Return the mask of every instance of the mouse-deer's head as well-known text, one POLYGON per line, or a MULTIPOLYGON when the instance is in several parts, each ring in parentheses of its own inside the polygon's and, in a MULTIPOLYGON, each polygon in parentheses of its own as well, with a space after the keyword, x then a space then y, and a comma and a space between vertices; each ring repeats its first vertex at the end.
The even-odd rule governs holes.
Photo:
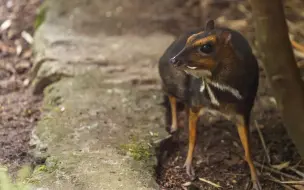
POLYGON ((232 48, 230 41, 231 39, 231 33, 224 30, 220 32, 215 27, 214 20, 209 20, 206 24, 204 30, 198 33, 192 35, 188 38, 186 43, 184 47, 180 52, 170 59, 170 64, 172 64, 178 68, 184 70, 184 71, 197 77, 206 77, 211 76, 213 71, 217 65, 219 61, 226 57, 222 55, 224 55, 227 49, 232 48))

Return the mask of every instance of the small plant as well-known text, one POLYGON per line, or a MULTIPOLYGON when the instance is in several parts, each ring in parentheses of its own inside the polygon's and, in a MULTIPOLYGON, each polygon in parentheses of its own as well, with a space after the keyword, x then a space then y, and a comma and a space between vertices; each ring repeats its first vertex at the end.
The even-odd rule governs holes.
POLYGON ((30 176, 31 172, 31 171, 30 167, 25 167, 21 168, 18 172, 17 178, 14 183, 13 181, 9 175, 6 167, 0 166, 0 190, 29 190, 30 188, 28 184, 26 183, 26 179, 30 176))
POLYGON ((43 2, 37 11, 37 15, 35 20, 34 25, 35 30, 37 30, 42 23, 44 22, 47 10, 47 1, 43 2))
POLYGON ((148 145, 143 144, 145 143, 139 143, 133 142, 128 144, 122 145, 121 144, 121 148, 126 151, 130 153, 130 155, 134 158, 132 159, 139 160, 147 160, 151 155, 151 151, 148 145))

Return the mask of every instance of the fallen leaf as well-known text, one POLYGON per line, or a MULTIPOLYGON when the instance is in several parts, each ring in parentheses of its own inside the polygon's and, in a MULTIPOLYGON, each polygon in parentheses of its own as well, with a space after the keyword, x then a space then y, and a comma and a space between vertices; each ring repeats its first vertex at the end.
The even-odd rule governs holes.
POLYGON ((187 182, 183 184, 181 185, 185 187, 192 185, 191 184, 191 182, 187 182))
POLYGON ((281 170, 289 166, 290 162, 288 161, 289 162, 284 162, 280 164, 276 165, 272 165, 272 167, 278 170, 281 170))
POLYGON ((16 54, 19 56, 21 54, 22 50, 23 49, 21 45, 20 44, 16 46, 16 54))
POLYGON ((11 26, 12 22, 12 21, 8 19, 9 20, 6 20, 1 24, 0 29, 2 31, 6 30, 11 26))
POLYGON ((30 69, 31 65, 29 61, 24 61, 26 60, 22 61, 16 64, 15 68, 17 73, 22 74, 26 72, 26 71, 30 69))
POLYGON ((26 59, 27 59, 31 58, 32 54, 32 49, 27 49, 29 50, 24 51, 22 55, 23 58, 26 59))
POLYGON ((275 98, 274 97, 270 97, 269 100, 270 102, 277 106, 277 103, 275 98))
POLYGON ((1 41, 0 42, 0 50, 4 53, 12 53, 12 54, 16 52, 15 48, 11 47, 7 45, 1 41))
POLYGON ((62 106, 60 109, 61 112, 64 112, 65 111, 65 107, 62 106))
POLYGON ((221 188, 221 186, 217 184, 203 178, 199 178, 200 181, 207 183, 217 188, 221 188))
POLYGON ((13 6, 14 5, 12 0, 8 0, 10 1, 7 1, 6 6, 8 9, 11 9, 13 6))
POLYGON ((293 187, 297 190, 304 190, 304 186, 302 185, 293 185, 293 187))
POLYGON ((33 38, 28 32, 24 31, 22 31, 21 35, 25 40, 27 43, 32 44, 33 42, 33 38))
POLYGON ((30 83, 30 79, 28 78, 23 81, 23 84, 26 88, 30 83))
POLYGON ((7 38, 11 40, 16 37, 18 37, 16 36, 20 33, 19 32, 18 30, 14 28, 11 28, 7 30, 7 38))

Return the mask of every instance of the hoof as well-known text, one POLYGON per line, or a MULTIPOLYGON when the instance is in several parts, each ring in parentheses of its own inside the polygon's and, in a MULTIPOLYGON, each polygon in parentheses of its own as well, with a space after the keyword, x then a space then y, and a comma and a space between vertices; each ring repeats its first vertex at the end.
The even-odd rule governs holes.
POLYGON ((262 190, 261 186, 259 182, 260 181, 254 181, 252 182, 253 184, 253 190, 262 190))
POLYGON ((184 167, 186 170, 186 172, 189 177, 192 181, 196 179, 195 172, 193 167, 192 164, 190 164, 186 162, 184 165, 184 167))
POLYGON ((175 133, 176 131, 177 133, 178 127, 170 126, 171 127, 166 127, 167 132, 171 134, 175 133))

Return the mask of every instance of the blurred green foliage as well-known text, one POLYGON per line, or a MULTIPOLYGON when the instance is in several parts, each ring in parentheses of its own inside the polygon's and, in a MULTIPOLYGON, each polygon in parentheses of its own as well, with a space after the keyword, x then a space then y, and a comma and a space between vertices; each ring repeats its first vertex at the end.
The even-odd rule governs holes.
POLYGON ((43 2, 39 8, 38 7, 37 14, 34 25, 35 31, 39 28, 40 25, 44 22, 47 10, 47 1, 43 1, 43 2))
POLYGON ((29 177, 31 174, 31 168, 28 166, 22 167, 17 173, 16 180, 13 181, 9 175, 6 167, 0 166, 0 190, 29 190, 30 188, 28 184, 26 182, 29 177))

